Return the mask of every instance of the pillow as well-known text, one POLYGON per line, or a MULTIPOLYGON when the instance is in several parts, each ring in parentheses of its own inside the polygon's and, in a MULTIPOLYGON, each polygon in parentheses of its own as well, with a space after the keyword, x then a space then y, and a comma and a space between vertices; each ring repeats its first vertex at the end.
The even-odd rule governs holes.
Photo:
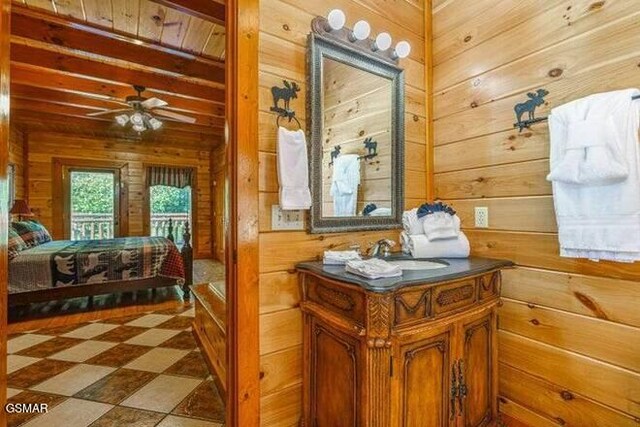
POLYGON ((50 241, 52 240, 50 234, 43 225, 35 221, 21 221, 19 222, 12 223, 12 227, 23 240, 27 247, 31 248, 50 241))
POLYGON ((13 260, 22 250, 27 249, 27 246, 24 241, 16 231, 12 228, 9 229, 8 244, 8 253, 9 261, 13 260))

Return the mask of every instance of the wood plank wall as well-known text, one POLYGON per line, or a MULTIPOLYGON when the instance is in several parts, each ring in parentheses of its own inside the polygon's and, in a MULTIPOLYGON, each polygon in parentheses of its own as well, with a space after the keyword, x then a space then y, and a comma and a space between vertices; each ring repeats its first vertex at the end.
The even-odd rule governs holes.
POLYGON ((197 168, 197 181, 198 189, 197 196, 198 236, 195 248, 195 257, 200 258, 212 258, 212 208, 210 174, 210 151, 193 148, 178 148, 167 143, 119 141, 111 139, 83 137, 66 134, 40 133, 28 133, 28 176, 29 204, 40 221, 50 229, 54 220, 52 216, 52 172, 53 158, 72 158, 92 160, 128 161, 129 169, 129 236, 143 236, 143 198, 145 193, 143 164, 161 164, 187 166, 197 168))
POLYGON ((26 141, 24 133, 13 127, 10 129, 9 150, 9 163, 15 165, 15 199, 24 199, 26 195, 25 184, 25 156, 26 150, 25 143, 26 141))
POLYGON ((317 15, 325 16, 331 8, 340 8, 346 12, 348 26, 364 18, 371 24, 373 34, 387 30, 396 41, 406 38, 412 45, 411 57, 401 62, 406 71, 406 194, 406 206, 413 208, 426 198, 426 126, 424 58, 424 4, 422 0, 396 0, 392 5, 374 0, 336 0, 329 3, 319 0, 262 0, 260 4, 260 50, 259 73, 260 91, 259 110, 260 129, 259 142, 260 174, 259 178, 260 196, 260 342, 261 364, 261 424, 267 426, 297 426, 301 412, 301 316, 298 306, 299 300, 297 280, 294 267, 297 262, 314 259, 330 248, 344 249, 353 244, 360 244, 365 250, 369 242, 388 237, 398 240, 398 231, 362 233, 311 235, 303 231, 285 232, 271 230, 271 205, 278 203, 276 163, 276 135, 275 116, 268 110, 272 103, 270 88, 275 85, 282 86, 282 79, 295 81, 301 88, 297 99, 291 101, 291 107, 305 126, 306 84, 306 40, 312 18, 317 15))
POLYGON ((547 114, 549 108, 592 93, 640 86, 640 2, 624 0, 437 0, 433 4, 435 195, 452 203, 461 215, 476 255, 511 258, 519 267, 504 274, 503 299, 499 322, 501 411, 531 426, 573 425, 578 426, 640 426, 640 318, 638 314, 640 266, 559 258, 550 184, 544 179, 548 171, 548 127, 543 123, 521 133, 513 130, 513 105, 526 99, 526 92, 542 87, 550 91, 540 116, 547 114), (471 229, 474 206, 489 206, 489 230, 471 229))

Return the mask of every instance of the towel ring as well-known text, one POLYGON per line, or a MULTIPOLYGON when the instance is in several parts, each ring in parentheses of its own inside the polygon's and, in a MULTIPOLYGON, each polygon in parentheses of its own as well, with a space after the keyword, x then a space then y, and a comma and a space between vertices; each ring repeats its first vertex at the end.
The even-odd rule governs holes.
POLYGON ((298 127, 298 129, 302 129, 301 123, 299 121, 294 115, 286 115, 282 114, 277 116, 276 124, 279 128, 280 124, 279 122, 282 117, 288 118, 289 123, 290 122, 293 120, 297 123, 298 127))

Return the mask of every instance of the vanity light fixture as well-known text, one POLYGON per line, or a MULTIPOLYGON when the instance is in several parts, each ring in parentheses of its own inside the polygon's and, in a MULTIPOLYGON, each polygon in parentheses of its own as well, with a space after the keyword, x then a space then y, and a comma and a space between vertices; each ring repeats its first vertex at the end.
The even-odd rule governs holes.
POLYGON ((391 36, 387 33, 385 32, 381 32, 383 33, 378 34, 372 47, 373 52, 374 51, 385 51, 390 48, 391 44, 392 44, 392 40, 391 36))
POLYGON ((346 22, 346 17, 343 11, 339 9, 333 9, 328 13, 327 18, 327 23, 326 30, 329 32, 333 31, 337 31, 343 28, 346 22))
POLYGON ((409 43, 406 41, 400 41, 396 46, 391 56, 395 59, 401 58, 399 59, 405 58, 409 55, 411 51, 411 47, 409 43))
POLYGON ((360 20, 354 24, 353 30, 349 37, 350 41, 354 42, 357 40, 361 41, 366 39, 369 37, 371 29, 369 23, 364 20, 360 20))

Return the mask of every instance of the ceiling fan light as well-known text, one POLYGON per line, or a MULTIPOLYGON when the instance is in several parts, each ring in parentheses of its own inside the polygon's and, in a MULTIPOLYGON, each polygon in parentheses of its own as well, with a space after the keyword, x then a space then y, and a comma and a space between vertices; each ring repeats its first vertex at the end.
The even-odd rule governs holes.
POLYGON ((149 119, 149 124, 150 124, 152 129, 154 130, 158 130, 159 129, 163 126, 163 122, 153 117, 149 119))
POLYGON ((134 130, 136 126, 140 127, 141 125, 144 129, 144 120, 143 115, 139 112, 135 112, 130 118, 131 121, 134 126, 134 130))
POLYGON ((143 124, 139 125, 138 124, 134 124, 132 127, 133 130, 139 133, 143 132, 147 129, 146 128, 143 124))
POLYGON ((119 125, 124 127, 129 121, 129 117, 125 114, 122 114, 115 117, 115 119, 116 121, 119 125))

